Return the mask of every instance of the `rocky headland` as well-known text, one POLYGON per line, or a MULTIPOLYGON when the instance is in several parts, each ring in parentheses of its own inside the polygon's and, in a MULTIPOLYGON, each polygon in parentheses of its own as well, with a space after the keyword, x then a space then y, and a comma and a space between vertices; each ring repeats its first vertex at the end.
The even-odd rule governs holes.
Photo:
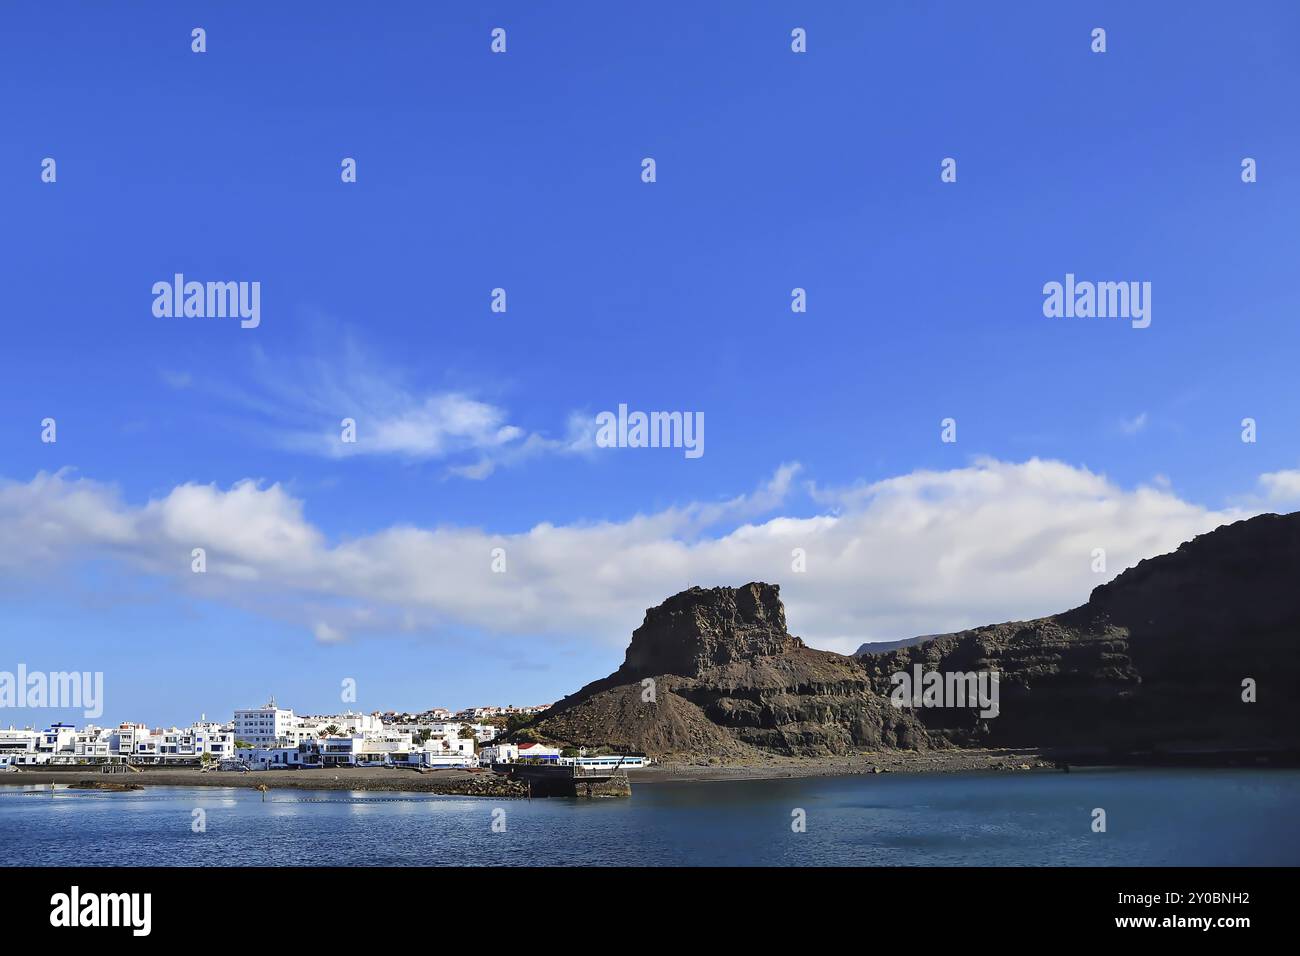
POLYGON ((883 652, 866 647, 853 657, 813 649, 789 632, 777 585, 754 582, 738 588, 691 588, 648 610, 618 670, 560 701, 519 734, 557 743, 646 753, 668 763, 765 766, 800 759, 837 765, 836 758, 880 754, 862 766, 887 765, 899 755, 961 751, 989 753, 1020 748, 1046 756, 1029 761, 1081 761, 1294 763, 1300 747, 1300 513, 1262 516, 1227 525, 1135 566, 1094 590, 1086 604, 1054 616, 896 642, 883 652), (918 666, 924 671, 998 673, 1000 701, 997 717, 983 718, 976 707, 898 708, 891 703, 892 675, 918 666), (1246 682, 1254 681, 1255 701, 1243 700, 1246 682))

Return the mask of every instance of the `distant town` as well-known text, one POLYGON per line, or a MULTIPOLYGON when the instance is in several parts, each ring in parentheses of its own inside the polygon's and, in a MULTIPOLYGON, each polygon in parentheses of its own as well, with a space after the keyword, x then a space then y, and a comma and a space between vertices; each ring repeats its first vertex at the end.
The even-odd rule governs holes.
POLYGON ((645 758, 593 753, 571 748, 563 750, 540 743, 497 741, 513 724, 547 709, 550 705, 523 707, 474 707, 455 712, 439 707, 419 713, 380 712, 301 716, 271 700, 260 707, 236 710, 229 722, 208 721, 205 717, 187 727, 151 728, 147 724, 124 722, 114 727, 55 723, 43 729, 0 729, 0 772, 49 765, 81 765, 196 766, 210 770, 239 772, 284 769, 393 766, 417 769, 489 766, 495 763, 542 762, 593 768, 643 766, 645 758))

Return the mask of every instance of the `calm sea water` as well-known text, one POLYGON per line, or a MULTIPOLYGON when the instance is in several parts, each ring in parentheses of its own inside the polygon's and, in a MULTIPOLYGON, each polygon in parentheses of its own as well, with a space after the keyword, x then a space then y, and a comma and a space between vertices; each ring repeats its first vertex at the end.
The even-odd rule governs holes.
POLYGON ((509 801, 416 795, 277 790, 266 796, 243 789, 156 788, 120 794, 0 788, 0 863, 23 865, 693 865, 1300 865, 1300 771, 1085 770, 1064 774, 877 775, 869 777, 731 782, 640 784, 630 800, 583 801, 555 800, 509 801), (1093 833, 1089 827, 1096 806, 1107 812, 1107 833, 1093 833), (792 832, 792 810, 806 811, 807 831, 792 832), (206 833, 191 831, 196 807, 206 811, 206 833), (492 832, 493 810, 504 808, 505 832, 492 832))

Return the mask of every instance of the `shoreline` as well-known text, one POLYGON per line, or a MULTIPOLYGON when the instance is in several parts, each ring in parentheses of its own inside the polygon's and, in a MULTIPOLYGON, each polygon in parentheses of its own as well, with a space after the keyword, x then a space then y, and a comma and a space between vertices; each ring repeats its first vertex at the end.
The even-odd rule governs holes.
POLYGON ((918 751, 881 751, 822 758, 793 758, 773 757, 759 764, 709 764, 666 761, 647 768, 627 770, 630 783, 701 782, 791 779, 813 777, 863 776, 889 773, 936 774, 990 771, 1022 772, 1045 771, 1060 772, 1055 761, 1034 748, 986 749, 918 751))
POLYGON ((56 768, 26 769, 17 772, 0 774, 0 786, 65 786, 78 789, 87 781, 97 789, 106 784, 128 784, 146 788, 154 786, 210 788, 236 788, 254 790, 299 789, 306 790, 427 793, 432 795, 524 798, 528 796, 527 786, 485 770, 443 769, 424 774, 396 768, 334 768, 314 770, 218 771, 204 772, 194 768, 142 768, 140 772, 104 774, 95 766, 69 766, 56 768))
POLYGON ((1116 753, 1097 749, 1082 753, 1028 748, 953 748, 924 751, 872 751, 833 757, 799 758, 773 756, 759 763, 713 763, 665 760, 648 768, 627 771, 631 783, 690 782, 857 776, 887 773, 934 774, 996 771, 1001 772, 1059 772, 1104 768, 1159 769, 1164 768, 1208 769, 1293 769, 1300 766, 1300 756, 1293 751, 1279 750, 1257 751, 1208 750, 1158 753, 1116 753))
MULTIPOLYGON (((60 766, 0 774, 0 786, 64 786, 78 788, 88 784, 98 789, 110 784, 128 784, 141 787, 158 786, 258 789, 428 793, 437 795, 528 798, 528 786, 485 770, 446 769, 424 774, 393 768, 334 768, 314 770, 219 771, 203 772, 193 768, 142 768, 139 773, 102 774, 95 766, 60 766)), ((718 764, 667 762, 625 772, 629 783, 701 782, 871 775, 883 773, 954 773, 989 770, 1024 772, 1057 769, 1035 749, 1000 750, 885 751, 830 758, 772 757, 762 763, 718 764)))
MULTIPOLYGON (((1262 760, 1220 752, 1182 755, 1182 759, 1137 759, 1137 755, 1073 754, 1063 767, 1060 755, 1033 748, 951 749, 923 751, 880 751, 814 758, 771 756, 759 762, 715 763, 669 759, 645 768, 630 769, 625 772, 630 785, 684 782, 760 781, 821 777, 872 776, 885 773, 944 774, 993 771, 1013 773, 1052 772, 1104 767, 1154 768, 1167 767, 1213 767, 1263 770, 1298 766, 1296 760, 1262 760)), ((512 781, 489 770, 449 768, 422 773, 397 768, 365 767, 237 772, 174 768, 143 767, 139 773, 102 774, 97 766, 57 766, 0 774, 0 786, 77 787, 87 784, 95 788, 112 789, 111 784, 182 787, 426 793, 430 795, 528 798, 527 783, 512 781)))

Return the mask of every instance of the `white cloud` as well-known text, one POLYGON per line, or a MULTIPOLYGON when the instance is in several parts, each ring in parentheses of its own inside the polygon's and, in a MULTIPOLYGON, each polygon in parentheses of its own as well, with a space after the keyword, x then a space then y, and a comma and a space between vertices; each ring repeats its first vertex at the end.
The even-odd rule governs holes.
POLYGON ((1146 412, 1142 412, 1130 419, 1122 419, 1120 423, 1120 428, 1123 433, 1127 435, 1135 435, 1144 429, 1148 421, 1148 416, 1146 412))
POLYGON ((291 451, 330 458, 361 456, 391 456, 417 461, 447 461, 447 474, 477 480, 485 478, 497 468, 545 453, 575 453, 589 448, 593 425, 577 415, 570 415, 565 438, 552 439, 511 422, 506 409, 459 389, 435 389, 416 385, 398 370, 382 364, 345 335, 310 358, 279 362, 255 348, 249 364, 249 381, 237 388, 229 384, 212 388, 217 394, 256 417, 255 433, 262 441, 291 451), (355 441, 342 441, 343 419, 355 422, 355 441))
POLYGON ((325 622, 317 622, 313 629, 314 635, 319 642, 326 644, 339 643, 345 640, 345 635, 335 627, 325 622))
POLYGON ((343 444, 331 435, 330 452, 337 456, 352 454, 401 454, 422 458, 444 457, 461 444, 473 448, 495 448, 516 440, 525 435, 521 428, 506 423, 504 410, 457 393, 429 395, 418 401, 406 396, 403 406, 371 416, 361 412, 368 428, 361 431, 362 442, 343 444))
POLYGON ((1263 490, 1265 499, 1272 503, 1293 503, 1300 502, 1300 470, 1281 470, 1276 472, 1266 473, 1260 476, 1259 480, 1263 490))
POLYGON ((707 586, 765 580, 782 584, 792 629, 814 645, 848 652, 865 640, 886 640, 1056 612, 1083 603, 1091 589, 1124 568, 1250 512, 1206 509, 1159 487, 1120 488, 1099 474, 1056 461, 1009 463, 988 459, 949 471, 922 471, 838 490, 810 486, 816 514, 759 517, 787 507, 799 466, 787 463, 753 493, 719 503, 697 503, 614 522, 538 526, 503 536, 474 528, 396 526, 334 544, 304 517, 303 504, 277 484, 239 483, 228 489, 187 484, 143 505, 128 505, 112 487, 64 474, 41 474, 27 484, 0 480, 0 571, 56 575, 77 560, 107 557, 170 579, 177 589, 294 622, 327 643, 373 632, 457 630, 585 637, 621 645, 649 607, 692 583, 707 586), (190 550, 206 548, 208 574, 190 573, 190 550), (1092 550, 1105 547, 1110 575, 1091 573, 1092 550), (491 551, 498 546, 506 551, 507 573, 491 572, 491 551), (806 551, 807 573, 791 572, 791 550, 806 551))

